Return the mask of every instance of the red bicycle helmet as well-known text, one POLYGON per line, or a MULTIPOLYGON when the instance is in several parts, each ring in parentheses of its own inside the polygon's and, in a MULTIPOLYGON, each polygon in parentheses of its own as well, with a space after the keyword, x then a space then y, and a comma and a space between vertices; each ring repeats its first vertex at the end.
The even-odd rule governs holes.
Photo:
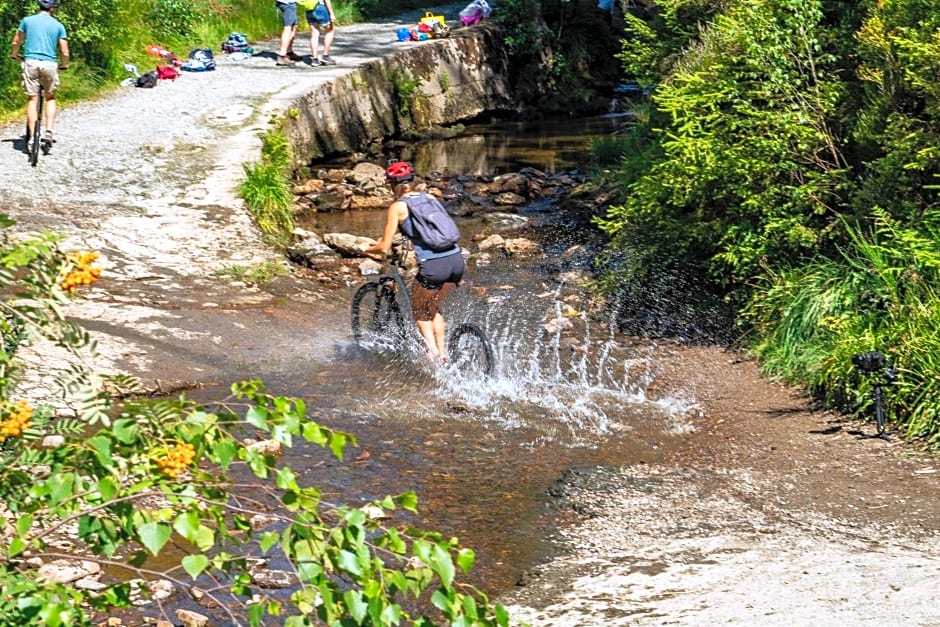
POLYGON ((403 161, 398 161, 389 165, 386 170, 386 177, 388 181, 394 184, 402 183, 412 180, 415 175, 414 169, 410 163, 403 161))

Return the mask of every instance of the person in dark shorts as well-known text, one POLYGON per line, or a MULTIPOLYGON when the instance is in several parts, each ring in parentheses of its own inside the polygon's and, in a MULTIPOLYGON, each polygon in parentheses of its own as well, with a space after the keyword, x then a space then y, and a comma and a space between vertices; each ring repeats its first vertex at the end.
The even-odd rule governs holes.
POLYGON ((312 9, 306 10, 305 16, 310 28, 311 66, 325 65, 335 65, 336 61, 329 55, 335 35, 335 17, 331 0, 319 0, 312 9), (323 36, 323 56, 318 55, 319 43, 321 32, 323 36))
POLYGON ((66 31, 62 23, 52 16, 58 6, 58 0, 38 0, 39 10, 35 15, 24 18, 20 23, 11 44, 11 57, 22 62, 22 76, 24 90, 27 96, 27 151, 30 140, 30 135, 37 119, 40 90, 42 90, 46 103, 43 135, 40 140, 44 152, 49 152, 53 143, 53 132, 57 110, 55 96, 60 83, 58 71, 66 69, 69 63, 69 50, 66 31), (24 52, 20 56, 21 46, 24 52))
POLYGON ((388 208, 386 224, 383 234, 376 244, 363 252, 368 255, 384 255, 389 252, 398 231, 412 241, 419 267, 411 292, 412 304, 417 327, 426 345, 426 355, 437 363, 446 363, 446 322, 440 310, 441 304, 450 292, 461 282, 465 269, 465 263, 459 244, 455 244, 452 249, 436 252, 422 246, 411 222, 408 205, 409 199, 422 194, 427 195, 427 184, 416 179, 412 166, 406 162, 398 162, 391 165, 386 171, 387 182, 393 187, 395 199, 388 208))
POLYGON ((281 16, 283 26, 279 41, 279 46, 276 63, 277 66, 290 67, 294 66, 293 44, 298 24, 297 7, 296 0, 277 0, 275 4, 281 16))

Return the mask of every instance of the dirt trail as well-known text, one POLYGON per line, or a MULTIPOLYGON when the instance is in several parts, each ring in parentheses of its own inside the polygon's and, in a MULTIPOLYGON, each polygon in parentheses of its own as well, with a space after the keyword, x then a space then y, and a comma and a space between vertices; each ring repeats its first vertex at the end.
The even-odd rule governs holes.
POLYGON ((660 358, 668 384, 691 391, 703 409, 687 442, 662 465, 587 470, 572 476, 562 508, 571 524, 555 538, 563 556, 534 570, 508 599, 515 614, 535 625, 569 626, 610 625, 939 625, 940 555, 940 462, 896 440, 861 437, 874 433, 874 425, 857 425, 830 413, 812 411, 808 399, 793 390, 764 380, 753 362, 716 348, 666 347, 660 358))

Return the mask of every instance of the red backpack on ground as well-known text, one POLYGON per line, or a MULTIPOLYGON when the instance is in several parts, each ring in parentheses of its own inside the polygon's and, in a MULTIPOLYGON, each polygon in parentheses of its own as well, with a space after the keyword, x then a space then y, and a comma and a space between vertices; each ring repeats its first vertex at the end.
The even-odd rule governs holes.
POLYGON ((174 80, 180 76, 180 72, 171 66, 158 66, 156 69, 157 77, 162 80, 174 80))

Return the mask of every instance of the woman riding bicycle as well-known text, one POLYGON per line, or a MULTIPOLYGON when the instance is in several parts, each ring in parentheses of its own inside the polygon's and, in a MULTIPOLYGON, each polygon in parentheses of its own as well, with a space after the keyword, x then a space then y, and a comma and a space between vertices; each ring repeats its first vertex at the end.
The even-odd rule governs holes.
POLYGON ((413 243, 419 267, 412 289, 412 302, 414 315, 418 329, 425 342, 428 357, 440 363, 446 362, 446 323, 439 307, 448 294, 462 281, 465 265, 459 242, 445 249, 435 249, 428 245, 419 234, 412 216, 413 208, 420 204, 435 203, 446 218, 446 212, 435 197, 427 193, 427 185, 416 179, 413 167, 408 162, 396 162, 387 167, 386 180, 393 188, 395 199, 388 208, 386 224, 383 234, 376 244, 363 252, 368 255, 384 255, 389 252, 399 230, 413 243))

